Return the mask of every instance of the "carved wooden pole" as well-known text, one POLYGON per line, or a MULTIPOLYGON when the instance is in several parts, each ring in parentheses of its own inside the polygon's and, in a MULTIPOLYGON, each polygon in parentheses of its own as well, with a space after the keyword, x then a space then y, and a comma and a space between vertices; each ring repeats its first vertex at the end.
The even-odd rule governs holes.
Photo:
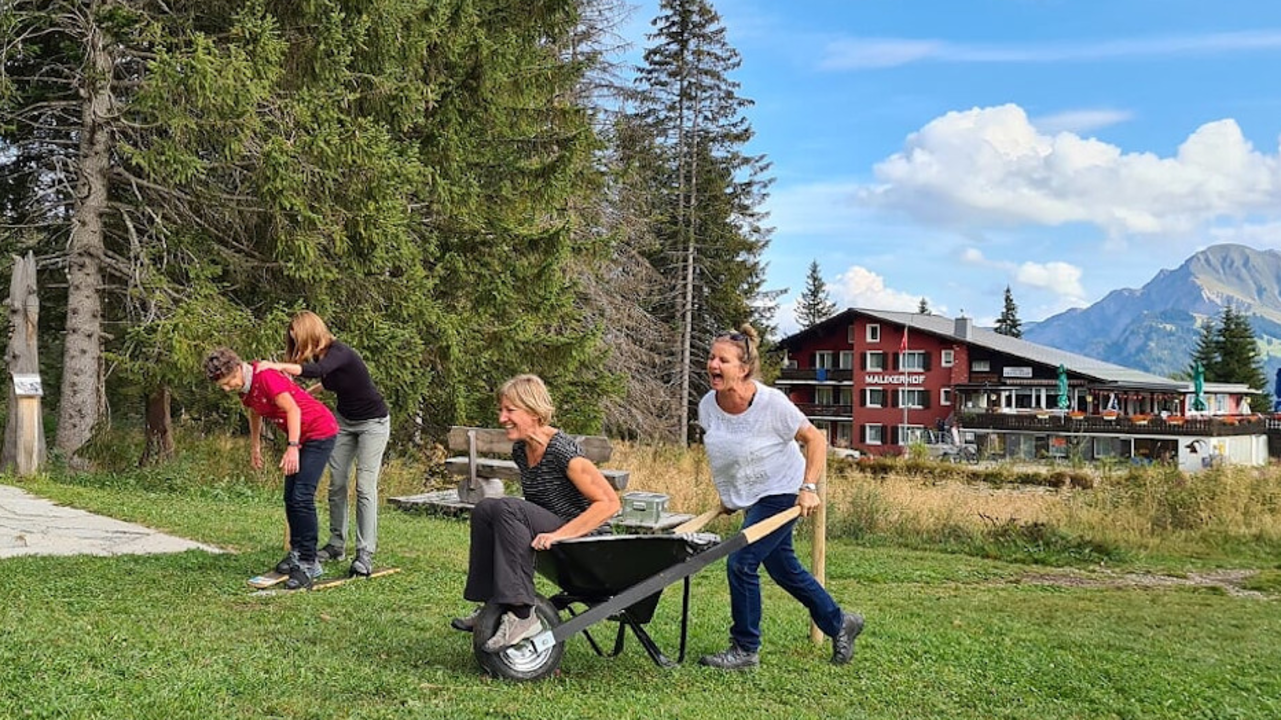
POLYGON ((3 452, 0 458, 0 466, 7 470, 15 467, 18 474, 24 476, 38 473, 46 460, 46 450, 42 419, 41 400, 42 391, 39 374, 38 351, 38 327, 39 305, 37 290, 36 265, 33 254, 29 252, 24 259, 15 256, 8 306, 11 329, 7 358, 12 381, 9 387, 9 415, 7 419, 3 452))

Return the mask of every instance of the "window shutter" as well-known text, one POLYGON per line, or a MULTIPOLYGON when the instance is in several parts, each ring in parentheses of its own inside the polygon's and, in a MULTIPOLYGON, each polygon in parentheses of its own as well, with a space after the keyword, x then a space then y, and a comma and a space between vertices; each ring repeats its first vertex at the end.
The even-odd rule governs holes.
POLYGON ((867 398, 868 392, 865 388, 860 394, 859 401, 859 407, 867 407, 867 398))
POLYGON ((890 439, 889 444, 895 445, 899 444, 899 425, 894 425, 889 427, 889 433, 890 439))
POLYGON ((860 370, 866 370, 868 362, 867 361, 867 352, 860 353, 860 370))
POLYGON ((921 394, 923 401, 922 407, 927 409, 931 407, 931 402, 930 393, 927 391, 922 391, 921 394))
POLYGON ((932 367, 932 353, 927 351, 923 354, 923 358, 924 362, 923 369, 925 371, 930 371, 932 367))
POLYGON ((892 353, 892 360, 893 358, 892 367, 893 370, 898 370, 900 367, 900 357, 901 353, 892 353))
POLYGON ((867 443, 867 431, 868 429, 866 425, 859 425, 859 437, 861 443, 867 443))

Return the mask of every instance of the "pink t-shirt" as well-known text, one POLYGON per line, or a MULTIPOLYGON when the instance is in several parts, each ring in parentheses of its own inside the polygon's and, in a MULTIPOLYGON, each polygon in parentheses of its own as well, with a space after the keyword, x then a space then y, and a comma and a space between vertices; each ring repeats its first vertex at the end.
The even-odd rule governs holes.
POLYGON ((287 432, 287 414, 276 405, 275 398, 283 393, 288 393, 299 407, 301 416, 300 442, 328 438, 338 434, 338 425, 330 410, 301 387, 289 379, 281 372, 273 370, 259 370, 255 362, 249 391, 241 396, 241 403, 275 425, 283 432, 287 432))

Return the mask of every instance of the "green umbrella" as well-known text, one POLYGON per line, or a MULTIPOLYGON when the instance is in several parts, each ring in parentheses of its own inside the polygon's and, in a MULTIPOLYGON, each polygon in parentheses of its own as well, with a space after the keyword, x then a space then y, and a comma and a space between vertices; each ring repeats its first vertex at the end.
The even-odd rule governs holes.
POLYGON ((1064 365, 1060 364, 1058 367, 1057 381, 1058 385, 1058 396, 1057 407, 1061 410, 1067 410, 1070 406, 1067 371, 1064 365))
POLYGON ((1194 367, 1194 397, 1192 401, 1192 411, 1204 412, 1207 408, 1204 393, 1205 371, 1202 363, 1199 360, 1194 367))

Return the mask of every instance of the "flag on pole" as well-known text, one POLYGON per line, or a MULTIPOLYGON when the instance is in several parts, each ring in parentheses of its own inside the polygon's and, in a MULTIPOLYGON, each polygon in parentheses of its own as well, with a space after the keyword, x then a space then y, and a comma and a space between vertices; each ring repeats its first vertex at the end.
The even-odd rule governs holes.
POLYGON ((899 348, 899 353, 906 353, 908 346, 908 326, 905 325, 899 348))

